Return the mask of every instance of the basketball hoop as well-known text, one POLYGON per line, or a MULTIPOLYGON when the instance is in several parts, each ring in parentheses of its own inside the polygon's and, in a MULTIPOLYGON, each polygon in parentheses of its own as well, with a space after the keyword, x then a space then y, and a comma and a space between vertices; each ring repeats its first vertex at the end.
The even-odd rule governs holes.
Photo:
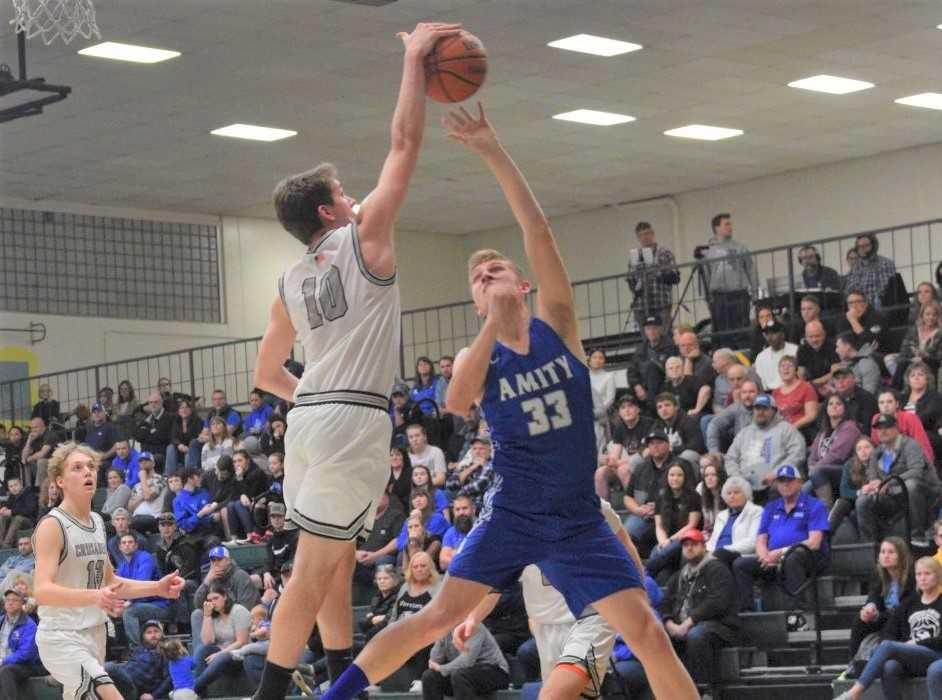
POLYGON ((79 35, 87 39, 93 37, 100 38, 100 33, 96 23, 95 12, 92 0, 12 0, 16 12, 15 17, 11 22, 15 27, 15 31, 24 33, 28 40, 39 35, 47 46, 60 36, 66 45, 79 35))

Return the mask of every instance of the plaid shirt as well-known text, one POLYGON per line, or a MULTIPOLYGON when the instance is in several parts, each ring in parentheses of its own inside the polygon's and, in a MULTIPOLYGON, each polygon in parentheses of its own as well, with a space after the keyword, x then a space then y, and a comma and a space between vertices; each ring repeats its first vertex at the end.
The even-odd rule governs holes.
POLYGON ((879 255, 873 255, 872 257, 861 259, 858 263, 847 275, 845 285, 846 292, 859 291, 873 303, 879 304, 880 297, 890 281, 896 273, 895 263, 890 259, 879 255))
POLYGON ((644 264, 640 248, 632 249, 629 255, 627 281, 634 295, 631 308, 642 308, 653 312, 670 306, 672 302, 672 286, 679 282, 679 273, 675 266, 675 257, 670 249, 657 245, 654 250, 654 264, 644 264))
POLYGON ((484 465, 474 474, 468 479, 458 492, 458 496, 465 496, 471 498, 474 502, 477 509, 480 510, 483 504, 483 497, 493 483, 495 477, 495 473, 490 462, 484 465))

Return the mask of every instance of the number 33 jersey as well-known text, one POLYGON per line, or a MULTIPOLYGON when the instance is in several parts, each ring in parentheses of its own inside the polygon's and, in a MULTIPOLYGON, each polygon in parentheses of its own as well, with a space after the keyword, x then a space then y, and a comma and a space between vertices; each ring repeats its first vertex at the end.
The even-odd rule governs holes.
POLYGON ((520 514, 553 515, 569 520, 581 514, 598 519, 599 502, 594 490, 593 476, 597 460, 589 370, 583 362, 572 354, 558 334, 541 319, 532 318, 529 329, 530 343, 529 354, 522 356, 498 342, 493 351, 485 382, 482 409, 494 447, 493 466, 499 476, 485 502, 520 514))
MULTIPOLYGON (((62 529, 63 547, 59 557, 59 564, 54 583, 72 589, 96 590, 102 588, 108 557, 105 528, 101 516, 94 512, 90 513, 93 526, 89 527, 56 506, 45 516, 56 520, 62 529)), ((70 608, 39 605, 39 629, 79 631, 105 624, 107 616, 103 610, 95 606, 70 608)))
POLYGON ((306 364, 304 373, 295 393, 294 402, 299 406, 341 403, 373 406, 384 411, 388 409, 388 397, 397 371, 400 346, 400 300, 396 277, 379 278, 367 269, 360 247, 356 222, 331 231, 305 253, 303 257, 286 271, 279 282, 279 292, 304 352, 306 364))

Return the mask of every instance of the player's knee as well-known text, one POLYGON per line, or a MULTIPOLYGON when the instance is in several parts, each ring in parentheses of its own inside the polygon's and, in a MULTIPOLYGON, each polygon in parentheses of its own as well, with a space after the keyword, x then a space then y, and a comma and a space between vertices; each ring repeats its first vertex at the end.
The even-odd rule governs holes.
POLYGON ((554 669, 540 691, 539 700, 573 700, 580 697, 589 682, 588 675, 583 668, 574 664, 558 664, 554 669))

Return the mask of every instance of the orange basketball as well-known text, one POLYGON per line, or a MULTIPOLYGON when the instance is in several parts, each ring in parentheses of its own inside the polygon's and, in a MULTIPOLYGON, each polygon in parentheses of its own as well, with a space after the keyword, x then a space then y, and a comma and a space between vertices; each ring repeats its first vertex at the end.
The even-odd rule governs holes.
POLYGON ((433 100, 444 103, 453 103, 463 101, 476 93, 485 80, 487 73, 487 57, 485 48, 479 39, 466 31, 462 31, 458 34, 440 39, 425 60, 426 90, 428 96, 433 100))

